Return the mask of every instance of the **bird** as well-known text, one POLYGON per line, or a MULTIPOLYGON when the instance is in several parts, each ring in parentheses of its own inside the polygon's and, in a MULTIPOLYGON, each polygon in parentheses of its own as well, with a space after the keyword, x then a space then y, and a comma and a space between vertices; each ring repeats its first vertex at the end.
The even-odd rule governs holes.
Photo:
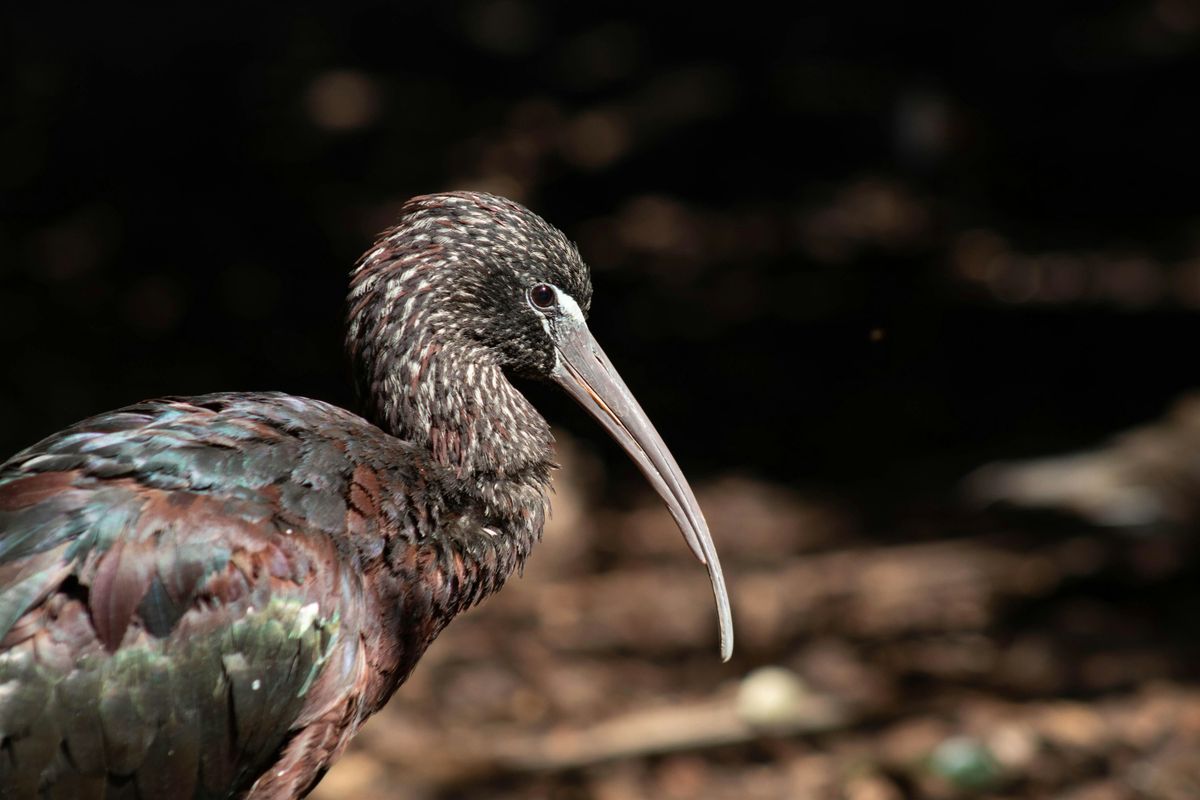
POLYGON ((460 191, 417 196, 350 272, 346 342, 362 414, 285 392, 221 393, 145 401, 86 419, 32 445, 0 465, 0 798, 239 798, 281 800, 309 794, 361 725, 403 684, 427 647, 454 617, 503 587, 541 537, 555 462, 550 426, 513 383, 517 376, 554 382, 580 403, 626 451, 664 501, 697 558, 707 566, 718 613, 721 658, 728 661, 734 645, 730 602, 713 540, 693 492, 674 458, 586 325, 593 294, 590 273, 577 248, 563 233, 517 202, 485 193, 460 191))

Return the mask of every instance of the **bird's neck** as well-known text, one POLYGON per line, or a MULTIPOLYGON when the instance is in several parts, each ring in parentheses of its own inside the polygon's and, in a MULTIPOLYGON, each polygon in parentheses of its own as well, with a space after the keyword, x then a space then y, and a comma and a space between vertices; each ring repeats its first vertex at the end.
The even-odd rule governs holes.
POLYGON ((545 420, 510 382, 487 350, 473 343, 431 334, 407 341, 406 346, 379 355, 368 371, 366 391, 373 421, 389 433, 427 450, 432 463, 452 470, 460 478, 509 480, 532 470, 541 471, 553 462, 552 436, 545 420))
POLYGON ((509 576, 520 569, 541 534, 547 509, 553 450, 549 426, 480 347, 431 334, 360 363, 359 379, 370 419, 384 431, 425 451, 429 468, 419 469, 425 503, 432 505, 417 515, 415 536, 394 537, 381 555, 387 566, 374 584, 381 630, 391 631, 402 646, 388 650, 395 660, 376 672, 380 680, 368 691, 370 708, 381 706, 412 669, 423 651, 452 618, 502 587, 509 576), (453 513, 441 503, 453 498, 453 513), (414 582, 429 591, 413 592, 414 582))

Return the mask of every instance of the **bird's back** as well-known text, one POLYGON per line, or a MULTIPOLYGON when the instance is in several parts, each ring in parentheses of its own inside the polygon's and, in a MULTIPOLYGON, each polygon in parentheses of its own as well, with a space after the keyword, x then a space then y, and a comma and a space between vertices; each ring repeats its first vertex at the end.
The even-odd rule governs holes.
POLYGON ((219 395, 148 402, 89 419, 22 451, 0 468, 0 797, 234 797, 254 787, 254 797, 296 796, 313 783, 359 724, 405 676, 436 625, 429 591, 408 600, 402 638, 387 638, 388 613, 368 585, 372 575, 421 558, 418 545, 431 513, 419 460, 406 445, 350 413, 321 402, 277 394, 219 395))

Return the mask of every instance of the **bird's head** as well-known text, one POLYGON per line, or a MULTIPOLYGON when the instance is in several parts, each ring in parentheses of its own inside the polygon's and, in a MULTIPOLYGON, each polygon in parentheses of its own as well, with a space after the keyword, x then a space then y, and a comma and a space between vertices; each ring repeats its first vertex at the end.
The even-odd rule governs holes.
POLYGON ((353 272, 350 299, 350 346, 358 361, 372 347, 401 352, 428 338, 481 348, 476 357, 492 360, 508 372, 530 377, 550 378, 557 362, 554 338, 561 327, 575 321, 583 324, 593 295, 589 272, 575 246, 561 232, 519 204, 500 197, 476 192, 454 192, 416 197, 404 205, 398 224, 384 233, 353 272))
POLYGON ((404 205, 398 225, 384 233, 360 262, 352 275, 348 345, 358 372, 360 393, 390 404, 382 415, 395 431, 421 439, 423 428, 440 425, 438 414, 463 411, 473 421, 486 420, 498 405, 506 419, 484 431, 463 436, 492 453, 501 442, 480 443, 489 434, 509 438, 519 435, 524 412, 537 415, 506 381, 499 385, 495 376, 504 372, 553 381, 575 398, 627 452, 663 499, 697 558, 708 567, 720 618, 722 655, 727 660, 732 650, 731 612, 721 569, 706 522, 688 482, 664 442, 586 326, 593 293, 589 273, 575 246, 558 230, 518 203, 483 193, 457 192, 416 197, 404 205), (458 354, 451 367, 441 355, 447 350, 458 354))

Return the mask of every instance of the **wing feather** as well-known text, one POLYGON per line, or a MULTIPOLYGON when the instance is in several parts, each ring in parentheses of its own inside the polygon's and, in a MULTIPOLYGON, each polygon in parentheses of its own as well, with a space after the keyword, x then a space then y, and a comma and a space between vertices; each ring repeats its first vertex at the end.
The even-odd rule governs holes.
MULTIPOLYGON (((244 406, 222 415, 232 401, 212 396, 207 403, 168 401, 143 404, 82 423, 16 456, 0 469, 0 786, 4 797, 162 797, 221 796, 246 789, 313 720, 341 720, 318 734, 325 752, 336 752, 357 706, 351 695, 366 675, 360 637, 367 602, 361 580, 335 542, 346 529, 351 478, 357 468, 343 444, 322 440, 317 423, 291 419, 301 408, 319 416, 330 406, 259 399, 260 419, 244 406)), ((323 762, 305 762, 306 774, 288 776, 299 785, 314 782, 323 762)))

